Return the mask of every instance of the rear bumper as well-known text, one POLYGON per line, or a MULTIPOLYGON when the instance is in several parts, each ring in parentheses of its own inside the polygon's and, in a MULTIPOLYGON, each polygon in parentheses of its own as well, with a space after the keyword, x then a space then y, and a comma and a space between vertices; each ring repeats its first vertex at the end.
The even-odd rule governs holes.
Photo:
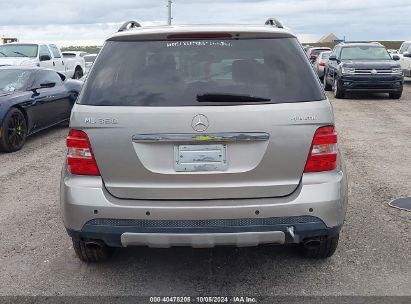
POLYGON ((334 227, 328 228, 321 219, 309 216, 255 219, 201 220, 129 220, 97 219, 87 222, 80 231, 67 229, 70 236, 77 239, 96 239, 104 241, 107 245, 115 247, 122 247, 144 245, 159 248, 167 248, 173 246, 188 246, 200 248, 213 247, 217 245, 252 246, 271 243, 283 244, 288 243, 298 243, 307 238, 322 236, 334 236, 340 232, 341 225, 334 227), (289 231, 292 226, 292 232, 289 231))
POLYGON ((402 90, 404 81, 403 76, 388 76, 384 77, 380 76, 342 76, 339 80, 339 84, 341 88, 345 91, 362 91, 385 92, 397 92, 402 90))
POLYGON ((324 75, 324 67, 318 67, 317 70, 317 74, 319 78, 322 78, 324 75))
POLYGON ((107 245, 125 247, 133 245, 145 245, 153 247, 187 246, 198 247, 211 247, 219 245, 251 246, 268 243, 300 243, 305 238, 320 236, 333 236, 339 232, 344 221, 347 204, 347 181, 345 172, 341 166, 338 170, 328 172, 304 174, 298 188, 290 196, 275 198, 205 200, 131 200, 115 198, 107 192, 100 177, 72 176, 63 168, 61 184, 61 207, 64 224, 70 236, 77 238, 103 240, 107 245))

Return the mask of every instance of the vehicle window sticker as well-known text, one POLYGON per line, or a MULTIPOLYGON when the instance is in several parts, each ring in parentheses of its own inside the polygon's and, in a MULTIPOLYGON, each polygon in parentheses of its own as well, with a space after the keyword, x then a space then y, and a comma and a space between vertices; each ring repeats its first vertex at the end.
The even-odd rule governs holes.
POLYGON ((233 46, 231 42, 227 41, 176 41, 174 42, 166 42, 166 47, 191 47, 189 46, 196 47, 204 47, 208 46, 223 47, 231 47, 233 46))

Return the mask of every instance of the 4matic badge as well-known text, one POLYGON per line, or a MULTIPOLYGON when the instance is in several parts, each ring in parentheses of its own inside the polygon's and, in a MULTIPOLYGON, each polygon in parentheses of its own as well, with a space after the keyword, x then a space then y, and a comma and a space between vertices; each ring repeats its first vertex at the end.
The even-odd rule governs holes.
POLYGON ((299 116, 295 116, 290 119, 293 121, 313 121, 317 120, 317 117, 315 116, 304 116, 306 117, 299 116))
POLYGON ((102 124, 107 125, 114 124, 118 124, 118 120, 115 118, 96 118, 98 119, 91 117, 86 117, 84 120, 85 124, 102 124))

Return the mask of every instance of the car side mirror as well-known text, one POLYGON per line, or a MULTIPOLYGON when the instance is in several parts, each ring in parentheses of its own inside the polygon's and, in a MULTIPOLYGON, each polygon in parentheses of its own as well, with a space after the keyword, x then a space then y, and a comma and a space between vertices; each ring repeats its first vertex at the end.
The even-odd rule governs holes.
POLYGON ((337 61, 337 57, 335 55, 331 55, 333 56, 330 56, 328 60, 331 61, 337 61))
POLYGON ((51 60, 51 57, 48 55, 41 55, 39 59, 41 60, 39 61, 47 61, 51 60))
POLYGON ((411 58, 411 53, 407 51, 403 53, 403 57, 411 58))
POLYGON ((56 84, 57 83, 53 82, 46 81, 40 84, 40 88, 51 88, 56 86, 56 84))

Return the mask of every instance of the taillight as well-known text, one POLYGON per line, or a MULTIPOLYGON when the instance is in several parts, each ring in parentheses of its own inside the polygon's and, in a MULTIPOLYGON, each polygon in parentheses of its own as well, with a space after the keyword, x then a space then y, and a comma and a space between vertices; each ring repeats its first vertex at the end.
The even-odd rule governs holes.
POLYGON ((78 130, 70 130, 66 142, 68 150, 67 155, 67 161, 68 169, 71 174, 82 175, 93 175, 95 176, 100 175, 93 153, 88 136, 85 132, 78 130))
POLYGON ((317 172, 334 170, 337 165, 337 134, 333 125, 319 128, 316 132, 313 139, 309 156, 305 167, 304 172, 317 172))
POLYGON ((325 62, 324 61, 320 61, 319 64, 319 66, 325 67, 325 62))

